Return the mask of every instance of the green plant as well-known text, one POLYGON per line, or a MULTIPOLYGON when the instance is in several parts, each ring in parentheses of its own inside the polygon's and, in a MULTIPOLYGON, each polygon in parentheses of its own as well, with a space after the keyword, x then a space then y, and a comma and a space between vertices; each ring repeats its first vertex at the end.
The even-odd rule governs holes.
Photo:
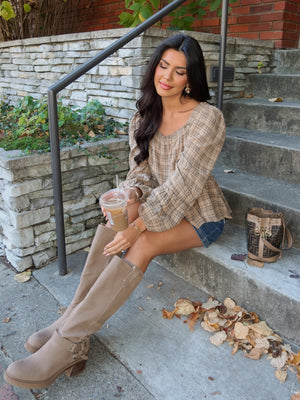
MULTIPOLYGON (((36 100, 31 96, 27 96, 17 102, 15 107, 7 103, 0 103, 0 147, 6 150, 13 150, 18 149, 28 154, 35 152, 41 153, 50 151, 50 142, 47 98, 36 100)), ((98 141, 103 138, 116 137, 119 131, 126 129, 124 125, 111 118, 107 119, 105 116, 105 110, 102 104, 96 100, 91 100, 85 107, 78 109, 73 106, 66 106, 61 99, 58 103, 58 119, 60 146, 65 147, 82 144, 84 142, 98 141)))
MULTIPOLYGON (((222 10, 222 0, 213 0, 209 1, 205 0, 191 0, 185 5, 178 8, 169 15, 172 17, 169 28, 175 30, 192 30, 195 20, 200 19, 205 15, 206 15, 207 9, 212 12, 216 11, 218 16, 221 16, 222 10)), ((165 1, 155 0, 125 0, 125 8, 131 11, 129 12, 124 12, 119 16, 120 20, 119 23, 125 27, 134 27, 148 18, 156 11, 160 8, 164 6, 165 1)), ((237 0, 231 0, 230 4, 237 2, 237 0)))
POLYGON ((136 27, 139 23, 144 21, 152 15, 153 15, 153 10, 157 11, 160 5, 160 0, 125 0, 125 8, 133 12, 122 12, 119 17, 120 19, 119 23, 125 27, 136 27))

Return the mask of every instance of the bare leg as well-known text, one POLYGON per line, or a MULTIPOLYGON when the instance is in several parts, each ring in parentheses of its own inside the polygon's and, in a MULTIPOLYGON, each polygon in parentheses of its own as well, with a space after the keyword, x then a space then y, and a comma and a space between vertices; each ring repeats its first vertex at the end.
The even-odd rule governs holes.
POLYGON ((137 265, 142 271, 144 273, 152 259, 157 255, 178 252, 188 249, 203 246, 203 244, 193 227, 188 221, 184 219, 176 226, 168 231, 160 232, 154 232, 146 231, 142 233, 132 247, 128 249, 125 258, 135 265, 137 265))

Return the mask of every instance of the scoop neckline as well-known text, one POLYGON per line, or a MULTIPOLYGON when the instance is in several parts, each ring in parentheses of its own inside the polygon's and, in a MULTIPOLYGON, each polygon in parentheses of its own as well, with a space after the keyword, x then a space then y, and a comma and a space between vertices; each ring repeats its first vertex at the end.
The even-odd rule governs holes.
POLYGON ((166 138, 173 138, 173 137, 178 135, 178 131, 179 132, 185 128, 189 124, 192 117, 197 108, 201 106, 204 103, 202 102, 201 102, 195 106, 192 111, 188 119, 185 124, 181 127, 179 128, 170 135, 165 135, 159 130, 158 129, 158 133, 161 137, 166 138))

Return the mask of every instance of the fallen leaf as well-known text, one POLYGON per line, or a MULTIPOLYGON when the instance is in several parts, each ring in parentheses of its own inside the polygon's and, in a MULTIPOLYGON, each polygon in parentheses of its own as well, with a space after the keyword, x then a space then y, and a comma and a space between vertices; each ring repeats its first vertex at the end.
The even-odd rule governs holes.
POLYGON ((249 331, 249 327, 240 322, 236 322, 234 329, 234 334, 237 339, 246 339, 247 336, 249 331))
POLYGON ((267 350, 269 349, 270 345, 270 344, 267 338, 265 337, 263 338, 257 338, 256 340, 255 347, 260 349, 267 350))
POLYGON ((139 370, 135 372, 138 374, 142 373, 142 370, 139 370))
POLYGON ((236 354, 237 350, 238 352, 239 347, 239 343, 237 342, 235 342, 234 345, 233 349, 231 353, 232 353, 232 355, 236 354))
POLYGON ((202 308, 208 310, 212 309, 222 304, 218 301, 216 300, 212 300, 212 299, 207 302, 202 304, 202 308))
POLYGON ((196 323, 200 316, 199 313, 195 313, 197 312, 193 313, 192 313, 190 317, 188 319, 188 325, 190 329, 193 333, 194 330, 194 327, 196 323))
POLYGON ((272 356, 271 361, 271 366, 277 369, 279 369, 283 368, 287 360, 287 353, 283 352, 282 353, 279 357, 273 358, 272 356))
POLYGON ((88 136, 92 138, 96 137, 96 135, 93 130, 91 130, 88 132, 88 136))
POLYGON ((255 348, 257 347, 253 348, 252 349, 248 354, 247 352, 246 357, 251 359, 258 360, 259 360, 261 356, 264 353, 264 349, 260 348, 255 348))
POLYGON ((22 283, 23 283, 30 280, 31 276, 31 270, 28 270, 21 273, 17 274, 16 274, 14 278, 17 282, 22 283))
POLYGON ((213 328, 212 328, 208 325, 207 324, 205 321, 202 321, 200 325, 201 325, 202 329, 203 329, 208 332, 214 332, 217 330, 213 328))
POLYGON ((163 318, 166 319, 172 319, 174 315, 175 311, 176 310, 170 311, 169 311, 165 309, 162 310, 163 318))
POLYGON ((178 299, 174 305, 175 309, 176 309, 175 314, 180 315, 189 315, 195 312, 195 309, 191 301, 186 299, 181 299, 183 298, 179 299, 178 299))
POLYGON ((295 393, 295 394, 291 396, 291 400, 300 400, 300 393, 295 393))
POLYGON ((210 337, 210 342, 216 346, 218 346, 220 345, 226 340, 227 336, 226 332, 224 331, 218 331, 220 332, 216 332, 213 336, 210 337))
POLYGON ((283 102, 283 99, 279 97, 274 98, 268 99, 270 102, 283 102))
POLYGON ((11 320, 11 318, 9 317, 7 317, 3 319, 3 323, 9 323, 11 320))
POLYGON ((224 305, 225 305, 227 309, 234 309, 236 307, 236 303, 230 298, 226 298, 224 301, 224 305))
POLYGON ((147 285, 147 288, 151 288, 155 285, 154 284, 151 284, 147 285))
POLYGON ((291 356, 288 362, 289 365, 296 366, 300 365, 300 351, 296 354, 292 354, 292 358, 291 356))
POLYGON ((269 336, 273 334, 273 330, 267 325, 265 321, 262 321, 251 325, 249 325, 249 329, 253 330, 254 331, 263 336, 269 336))
POLYGON ((281 383, 285 382, 287 378, 287 371, 279 369, 278 369, 275 371, 275 375, 276 377, 280 382, 281 383))

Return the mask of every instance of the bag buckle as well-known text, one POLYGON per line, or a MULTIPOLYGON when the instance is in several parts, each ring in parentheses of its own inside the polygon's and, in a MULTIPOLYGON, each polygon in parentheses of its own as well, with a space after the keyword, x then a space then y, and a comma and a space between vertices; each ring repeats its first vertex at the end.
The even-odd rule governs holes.
POLYGON ((262 237, 263 238, 268 238, 272 236, 272 234, 270 230, 269 229, 264 227, 260 228, 256 227, 255 230, 255 235, 258 236, 262 237))

